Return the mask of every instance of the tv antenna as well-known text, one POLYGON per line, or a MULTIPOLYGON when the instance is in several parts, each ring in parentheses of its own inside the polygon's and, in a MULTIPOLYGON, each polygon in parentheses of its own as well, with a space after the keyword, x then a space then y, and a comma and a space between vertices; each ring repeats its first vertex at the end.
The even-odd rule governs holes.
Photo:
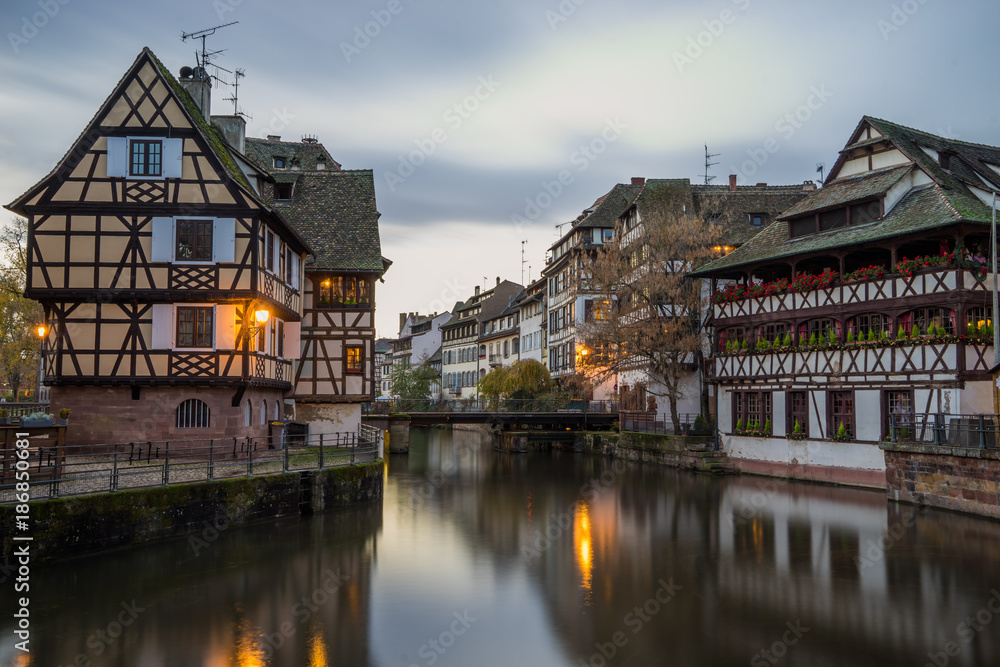
MULTIPOLYGON (((528 240, 524 239, 521 242, 521 284, 524 285, 524 267, 527 262, 525 258, 525 246, 528 240)), ((530 272, 529 275, 530 278, 530 272)))
POLYGON ((206 38, 214 34, 216 30, 233 25, 238 24, 238 20, 199 31, 188 33, 182 33, 181 38, 185 42, 189 39, 201 39, 202 42, 200 55, 196 50, 196 58, 198 66, 204 68, 209 64, 211 58, 225 50, 208 52, 206 48, 206 38))
POLYGON ((708 172, 710 167, 718 164, 718 162, 711 162, 710 158, 719 156, 721 154, 710 154, 706 143, 704 147, 705 149, 705 163, 704 184, 709 185, 711 181, 715 179, 714 175, 710 176, 708 172))
POLYGON ((817 163, 816 168, 816 172, 820 174, 820 178, 819 181, 821 185, 824 180, 824 173, 825 163, 817 163))
POLYGON ((240 78, 245 77, 245 70, 237 68, 234 72, 233 92, 232 96, 224 98, 227 101, 232 101, 234 106, 234 116, 243 116, 249 119, 252 119, 252 117, 240 110, 238 106, 238 91, 240 78))

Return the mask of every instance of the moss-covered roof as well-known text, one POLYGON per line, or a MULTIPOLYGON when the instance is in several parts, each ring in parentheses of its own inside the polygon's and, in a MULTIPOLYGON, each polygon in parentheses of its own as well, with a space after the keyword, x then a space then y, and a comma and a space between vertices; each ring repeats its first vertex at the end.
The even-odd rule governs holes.
POLYGON ((880 242, 895 237, 918 234, 960 223, 990 223, 991 209, 973 193, 969 186, 988 191, 995 182, 1000 188, 1000 176, 988 165, 1000 165, 1000 148, 947 139, 878 119, 865 116, 851 137, 859 137, 864 124, 869 124, 882 136, 849 142, 825 186, 779 216, 779 221, 731 253, 704 266, 692 275, 709 275, 748 265, 880 242), (875 196, 883 196, 914 169, 922 170, 931 180, 932 184, 913 187, 880 220, 790 239, 787 220, 798 216, 875 196), (851 150, 879 144, 890 144, 908 159, 908 163, 851 176, 835 177, 851 150), (924 147, 951 155, 950 169, 945 169, 924 147))
POLYGON ((292 142, 246 137, 246 156, 279 182, 295 182, 290 201, 275 201, 272 192, 262 193, 265 200, 284 216, 296 231, 306 239, 313 251, 313 257, 306 265, 306 269, 372 272, 382 273, 387 267, 381 252, 373 173, 369 170, 342 170, 320 143, 292 142), (316 158, 319 154, 328 157, 327 169, 316 170, 316 158), (276 170, 273 161, 274 156, 286 157, 288 167, 276 170), (290 160, 293 156, 299 157, 292 169, 290 160))

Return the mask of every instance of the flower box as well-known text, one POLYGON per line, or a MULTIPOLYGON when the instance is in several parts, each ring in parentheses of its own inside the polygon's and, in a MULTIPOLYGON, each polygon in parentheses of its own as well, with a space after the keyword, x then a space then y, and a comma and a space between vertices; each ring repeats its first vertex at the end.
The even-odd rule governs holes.
POLYGON ((55 423, 55 419, 22 419, 19 425, 26 428, 36 428, 53 426, 55 423))

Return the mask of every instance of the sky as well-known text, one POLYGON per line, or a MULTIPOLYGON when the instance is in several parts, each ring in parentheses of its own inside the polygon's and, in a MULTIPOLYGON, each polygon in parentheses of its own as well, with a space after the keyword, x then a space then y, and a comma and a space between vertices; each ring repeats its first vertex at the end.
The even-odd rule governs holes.
MULTIPOLYGON (((376 291, 378 335, 395 336, 400 312, 443 312, 498 277, 518 282, 539 277, 548 250, 566 224, 617 183, 636 177, 705 179, 705 144, 714 156, 708 174, 722 185, 735 173, 740 184, 790 184, 818 178, 817 165, 832 166, 859 120, 867 114, 955 139, 1000 146, 1000 87, 998 83, 1000 4, 992 0, 672 0, 377 0, 354 2, 231 0, 31 0, 0 0, 0 203, 8 203, 50 172, 145 45, 174 72, 194 64, 195 43, 180 35, 236 21, 207 38, 217 66, 244 70, 238 104, 249 116, 247 136, 279 135, 287 141, 314 134, 345 168, 374 170, 383 254, 394 262, 376 291)), ((231 88, 214 88, 213 113, 232 113, 231 88)))

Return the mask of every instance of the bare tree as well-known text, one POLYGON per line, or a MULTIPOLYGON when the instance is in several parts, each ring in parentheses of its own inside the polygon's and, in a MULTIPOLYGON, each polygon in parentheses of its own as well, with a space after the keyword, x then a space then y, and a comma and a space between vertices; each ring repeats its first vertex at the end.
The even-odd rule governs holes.
POLYGON ((15 217, 0 233, 0 373, 17 401, 22 386, 29 386, 36 381, 39 356, 39 341, 35 333, 37 325, 43 320, 40 304, 23 296, 26 282, 27 232, 27 220, 15 217))
POLYGON ((663 388, 662 393, 667 398, 675 433, 681 432, 677 403, 684 398, 684 383, 700 362, 704 336, 700 323, 705 301, 700 281, 687 277, 690 271, 714 258, 721 233, 718 226, 694 215, 688 189, 667 184, 654 189, 647 188, 637 202, 637 208, 624 216, 614 239, 597 254, 587 277, 593 290, 607 296, 594 302, 583 329, 584 338, 589 349, 584 361, 589 373, 601 379, 628 370, 643 370, 663 388))

